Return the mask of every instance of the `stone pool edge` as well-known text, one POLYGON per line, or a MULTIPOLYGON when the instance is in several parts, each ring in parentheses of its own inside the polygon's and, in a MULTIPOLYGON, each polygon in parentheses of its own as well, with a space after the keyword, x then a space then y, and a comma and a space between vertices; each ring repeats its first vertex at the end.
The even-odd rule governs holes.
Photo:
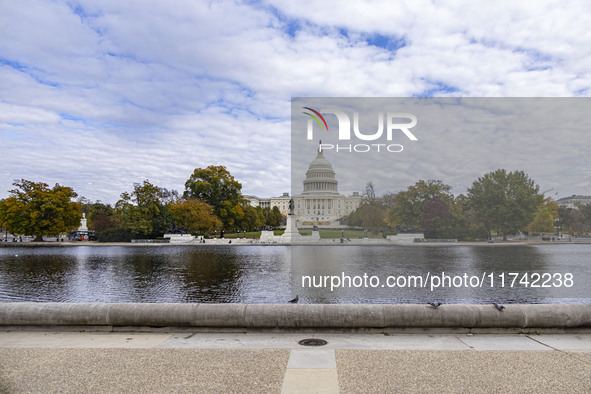
POLYGON ((167 303, 50 303, 19 302, 15 303, 0 303, 0 328, 15 327, 91 327, 112 329, 116 327, 125 327, 129 330, 166 327, 212 329, 285 329, 289 330, 310 329, 394 329, 427 330, 432 329, 463 330, 482 329, 487 330, 510 329, 516 332, 530 332, 542 329, 587 330, 591 328, 591 304, 509 304, 500 312, 494 305, 446 304, 435 308, 429 305, 409 304, 382 304, 378 305, 358 304, 220 304, 194 303, 187 304, 167 303))

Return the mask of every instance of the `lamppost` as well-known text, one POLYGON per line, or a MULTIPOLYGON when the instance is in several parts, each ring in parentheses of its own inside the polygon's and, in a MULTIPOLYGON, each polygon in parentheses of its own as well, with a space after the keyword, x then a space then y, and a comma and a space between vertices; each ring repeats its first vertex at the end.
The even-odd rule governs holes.
POLYGON ((560 230, 561 230, 561 225, 560 220, 561 219, 557 218, 555 220, 556 235, 558 238, 559 234, 560 230))

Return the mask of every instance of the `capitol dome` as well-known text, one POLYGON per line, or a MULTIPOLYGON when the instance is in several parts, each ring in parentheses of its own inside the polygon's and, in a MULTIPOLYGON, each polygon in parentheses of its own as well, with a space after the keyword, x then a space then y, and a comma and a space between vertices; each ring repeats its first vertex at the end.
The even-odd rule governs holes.
POLYGON ((312 195, 316 194, 329 195, 338 195, 338 190, 337 188, 338 182, 335 177, 335 173, 330 162, 325 158, 321 149, 319 149, 317 156, 310 164, 307 172, 305 181, 302 183, 304 184, 303 195, 312 195))

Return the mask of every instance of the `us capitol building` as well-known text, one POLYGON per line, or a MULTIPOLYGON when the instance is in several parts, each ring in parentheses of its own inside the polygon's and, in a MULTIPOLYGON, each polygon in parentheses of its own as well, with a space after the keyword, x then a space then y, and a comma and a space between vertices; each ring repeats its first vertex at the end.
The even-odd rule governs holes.
MULTIPOLYGON (((306 174, 306 178, 303 183, 303 191, 301 195, 293 196, 294 204, 294 213, 299 227, 311 227, 315 225, 329 227, 338 227, 341 219, 357 209, 362 201, 362 197, 357 191, 348 197, 338 193, 338 182, 331 164, 324 156, 322 150, 318 149, 317 156, 310 164, 306 174)), ((276 206, 284 216, 289 213, 289 202, 291 198, 288 192, 279 197, 261 198, 254 196, 245 196, 252 206, 268 207, 272 208, 276 206)))

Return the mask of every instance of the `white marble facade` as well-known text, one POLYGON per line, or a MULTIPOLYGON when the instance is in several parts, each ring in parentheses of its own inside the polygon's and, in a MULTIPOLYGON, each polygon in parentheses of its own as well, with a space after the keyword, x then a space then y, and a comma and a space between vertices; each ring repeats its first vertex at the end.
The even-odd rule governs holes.
MULTIPOLYGON (((356 192, 349 196, 339 194, 336 176, 331 164, 325 157, 323 152, 319 149, 316 157, 310 164, 306 174, 306 178, 303 183, 303 190, 302 194, 294 196, 294 213, 299 227, 310 227, 314 225, 323 226, 337 226, 340 219, 356 210, 361 202, 362 196, 356 192)), ((277 206, 282 214, 287 215, 289 211, 289 202, 291 198, 288 192, 279 197, 273 197, 269 199, 259 198, 255 196, 246 196, 253 206, 272 207, 277 206)))
POLYGON ((297 218, 298 222, 305 226, 310 225, 338 225, 338 221, 345 216, 357 209, 363 197, 359 193, 355 193, 351 196, 345 196, 338 193, 338 182, 334 171, 331 164, 325 157, 323 152, 318 150, 317 156, 310 164, 303 185, 303 193, 294 197, 294 213, 297 218))

